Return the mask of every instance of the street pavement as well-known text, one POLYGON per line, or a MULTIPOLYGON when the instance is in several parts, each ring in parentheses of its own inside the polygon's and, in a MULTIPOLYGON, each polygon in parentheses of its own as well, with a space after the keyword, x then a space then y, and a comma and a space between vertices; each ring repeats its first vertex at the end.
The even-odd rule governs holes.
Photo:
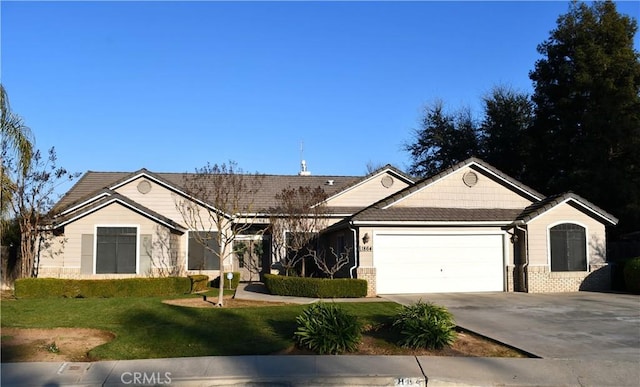
MULTIPOLYGON (((366 300, 372 302, 387 300, 407 304, 421 299, 446 306, 453 312, 459 326, 541 357, 528 359, 401 356, 225 356, 169 359, 149 359, 84 363, 3 363, 0 370, 2 386, 108 386, 133 385, 222 386, 462 386, 640 386, 640 297, 630 295, 582 292, 578 293, 543 295, 505 293, 471 294, 392 295, 366 300)), ((236 298, 306 303, 317 301, 303 298, 289 298, 266 295, 259 285, 242 287, 236 292, 236 298)))

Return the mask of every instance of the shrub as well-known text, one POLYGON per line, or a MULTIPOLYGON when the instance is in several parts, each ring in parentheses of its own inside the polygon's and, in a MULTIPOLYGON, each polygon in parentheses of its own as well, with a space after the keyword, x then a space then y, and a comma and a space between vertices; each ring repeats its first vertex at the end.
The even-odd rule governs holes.
POLYGON ((122 279, 88 280, 44 278, 26 278, 15 280, 15 298, 98 298, 121 297, 144 297, 180 295, 190 292, 191 282, 189 278, 183 277, 168 277, 164 278, 132 278, 122 279))
POLYGON ((310 349, 319 354, 340 354, 346 352, 352 352, 356 350, 361 340, 361 332, 362 328, 356 317, 349 314, 335 304, 319 303, 311 304, 296 319, 298 326, 294 335, 294 339, 299 347, 310 349))
POLYGON ((451 313, 444 307, 429 303, 424 303, 420 301, 416 304, 403 307, 394 320, 393 327, 399 332, 400 336, 398 344, 404 347, 416 348, 441 349, 452 344, 455 340, 456 336, 454 319, 451 313))
POLYGON ((277 275, 265 274, 264 279, 265 285, 271 294, 287 296, 309 297, 316 298, 350 298, 365 297, 367 293, 367 281, 360 279, 325 279, 301 277, 290 277, 277 275))
POLYGON ((192 293, 207 290, 209 278, 207 275, 188 275, 189 280, 190 278, 191 284, 191 291, 192 293))
MULTIPOLYGON (((227 274, 228 273, 223 273, 224 281, 224 289, 235 289, 237 288, 240 281, 240 272, 232 272, 233 274, 233 278, 230 283, 226 276, 227 274)), ((213 288, 218 288, 220 283, 220 277, 217 277, 217 278, 213 280, 211 284, 213 288)))
POLYGON ((624 276, 626 289, 631 292, 636 293, 640 293, 640 257, 636 257, 629 260, 625 263, 624 270, 624 276))

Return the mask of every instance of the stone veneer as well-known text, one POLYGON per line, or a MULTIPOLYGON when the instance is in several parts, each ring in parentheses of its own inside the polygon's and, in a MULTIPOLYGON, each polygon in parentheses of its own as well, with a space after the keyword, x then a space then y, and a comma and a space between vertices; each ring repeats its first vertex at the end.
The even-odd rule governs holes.
POLYGON ((357 267, 357 279, 363 279, 367 281, 367 297, 376 297, 376 267, 357 267))
POLYGON ((589 272, 550 272, 549 267, 545 266, 531 266, 527 267, 528 293, 572 292, 583 291, 596 291, 609 290, 611 287, 611 276, 609 264, 591 264, 589 272))

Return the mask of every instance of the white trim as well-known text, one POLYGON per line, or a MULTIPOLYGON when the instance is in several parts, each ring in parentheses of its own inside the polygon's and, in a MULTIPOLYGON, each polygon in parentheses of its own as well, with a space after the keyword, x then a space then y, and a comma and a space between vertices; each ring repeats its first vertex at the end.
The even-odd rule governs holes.
POLYGON ((585 249, 586 271, 576 271, 582 273, 589 272, 589 268, 590 256, 588 236, 589 234, 589 230, 586 224, 572 220, 562 220, 547 225, 546 229, 547 259, 547 266, 549 270, 549 273, 567 272, 569 271, 553 271, 551 264, 551 248, 550 233, 550 229, 556 226, 563 224, 572 224, 577 225, 584 228, 585 236, 585 249))
POLYGON ((608 221, 614 225, 617 223, 602 214, 587 206, 582 203, 575 198, 569 197, 558 203, 547 210, 537 215, 528 221, 526 222, 529 223, 542 216, 560 205, 568 203, 570 201, 572 201, 579 205, 590 212, 608 221))
POLYGON ((150 175, 144 172, 142 172, 126 180, 109 187, 113 191, 123 186, 142 177, 146 178, 161 186, 182 196, 196 203, 213 211, 222 213, 230 218, 234 216, 224 212, 190 195, 170 184, 162 182, 157 178, 150 175))
POLYGON ((507 220, 503 221, 354 221, 353 225, 363 226, 367 225, 376 226, 413 226, 417 225, 432 226, 442 225, 447 226, 453 226, 457 225, 462 226, 472 226, 476 225, 485 226, 505 226, 511 224, 513 220, 507 220))
POLYGON ((55 216, 57 217, 62 216, 79 208, 84 206, 89 203, 99 199, 106 196, 112 196, 107 192, 102 192, 102 193, 84 201, 72 207, 71 207, 55 216))
POLYGON ((139 209, 116 197, 115 197, 110 200, 90 210, 81 213, 57 225, 57 227, 61 227, 73 222, 83 217, 102 209, 107 206, 116 202, 143 216, 147 216, 158 223, 162 224, 172 229, 177 229, 177 227, 166 222, 150 214, 139 209))
POLYGON ((96 273, 97 255, 97 241, 98 237, 97 232, 97 228, 101 227, 102 228, 130 227, 136 228, 136 265, 135 274, 138 275, 140 270, 140 236, 141 238, 140 230, 141 226, 138 224, 94 224, 93 252, 93 265, 92 274, 95 275, 132 274, 134 273, 96 273))
POLYGON ((474 161, 472 161, 466 164, 435 180, 408 195, 403 197, 384 207, 381 209, 386 209, 409 198, 434 184, 441 181, 449 176, 473 165, 474 165, 505 183, 521 193, 525 193, 539 201, 543 199, 543 197, 539 197, 533 193, 526 190, 522 188, 490 170, 481 165, 474 161))
POLYGON ((407 230, 373 230, 373 235, 441 235, 505 235, 507 234, 506 230, 472 230, 468 231, 462 230, 413 230, 409 229, 407 230))

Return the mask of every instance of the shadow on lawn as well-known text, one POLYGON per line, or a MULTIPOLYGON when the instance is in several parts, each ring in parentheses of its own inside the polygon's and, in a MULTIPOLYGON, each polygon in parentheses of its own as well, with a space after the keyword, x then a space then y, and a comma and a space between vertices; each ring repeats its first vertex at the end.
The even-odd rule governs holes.
POLYGON ((120 343, 114 342, 111 350, 120 352, 120 358, 149 358, 236 355, 245 355, 268 354, 278 351, 290 345, 293 332, 290 325, 292 320, 295 328, 295 319, 285 314, 263 318, 249 310, 225 308, 204 309, 183 307, 163 304, 161 308, 150 308, 129 313, 121 319, 120 323, 128 328, 120 339, 120 343))

